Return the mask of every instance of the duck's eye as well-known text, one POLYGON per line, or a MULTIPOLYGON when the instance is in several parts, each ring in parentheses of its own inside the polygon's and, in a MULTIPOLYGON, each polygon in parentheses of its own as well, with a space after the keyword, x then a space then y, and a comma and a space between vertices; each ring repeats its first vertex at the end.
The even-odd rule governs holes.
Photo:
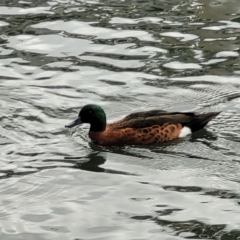
POLYGON ((89 114, 92 114, 92 112, 93 111, 89 110, 89 114))

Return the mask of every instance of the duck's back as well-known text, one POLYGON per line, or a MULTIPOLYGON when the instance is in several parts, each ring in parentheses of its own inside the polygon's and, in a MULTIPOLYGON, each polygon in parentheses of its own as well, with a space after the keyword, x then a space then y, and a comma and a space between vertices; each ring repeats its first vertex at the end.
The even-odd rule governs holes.
POLYGON ((158 126, 162 126, 167 123, 168 124, 185 124, 192 121, 197 116, 195 113, 187 112, 189 113, 173 112, 169 112, 162 110, 150 110, 152 111, 148 111, 132 113, 128 115, 122 119, 111 124, 109 124, 109 128, 110 127, 117 130, 117 129, 132 128, 136 129, 141 128, 145 128, 157 125, 158 126))

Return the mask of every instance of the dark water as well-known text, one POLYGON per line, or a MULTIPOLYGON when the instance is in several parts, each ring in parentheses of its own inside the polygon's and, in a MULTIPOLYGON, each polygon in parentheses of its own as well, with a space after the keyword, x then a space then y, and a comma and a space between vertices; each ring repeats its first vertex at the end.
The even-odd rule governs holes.
POLYGON ((0 0, 0 96, 1 111, 0 142, 1 146, 0 179, 0 240, 43 240, 47 239, 96 240, 128 240, 216 239, 227 240, 240 239, 240 62, 240 4, 239 0, 226 1, 222 0, 181 0, 134 0, 119 1, 107 0, 98 1, 62 0, 55 1, 35 0, 0 0), (147 147, 104 148, 91 144, 87 136, 88 125, 74 132, 68 132, 63 126, 76 116, 80 108, 86 103, 98 103, 106 110, 109 120, 115 120, 133 111, 159 108, 174 110, 222 111, 221 115, 209 124, 207 129, 193 136, 159 146, 147 147))

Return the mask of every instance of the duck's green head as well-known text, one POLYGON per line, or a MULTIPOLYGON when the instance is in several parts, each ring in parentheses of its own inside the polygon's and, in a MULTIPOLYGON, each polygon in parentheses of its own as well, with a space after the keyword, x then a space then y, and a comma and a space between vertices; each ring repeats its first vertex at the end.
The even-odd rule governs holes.
POLYGON ((81 124, 86 123, 90 124, 90 131, 97 132, 104 131, 106 128, 106 115, 104 111, 101 107, 97 105, 89 104, 90 105, 85 105, 80 111, 77 119, 67 125, 65 125, 65 127, 70 128, 81 124))

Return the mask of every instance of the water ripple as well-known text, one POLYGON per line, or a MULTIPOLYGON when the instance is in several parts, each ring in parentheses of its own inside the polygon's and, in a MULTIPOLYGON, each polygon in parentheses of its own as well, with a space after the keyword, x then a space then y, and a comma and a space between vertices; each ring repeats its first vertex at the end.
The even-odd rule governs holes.
POLYGON ((240 152, 238 146, 240 141, 239 66, 239 14, 237 2, 196 0, 182 1, 144 1, 73 0, 11 1, 3 0, 0 4, 0 100, 1 108, 0 144, 1 148, 0 179, 1 211, 0 238, 8 240, 27 239, 105 239, 239 239, 239 217, 239 184, 240 152), (160 146, 138 147, 131 146, 106 148, 90 143, 87 125, 68 131, 63 126, 76 117, 81 107, 89 103, 97 103, 105 109, 109 123, 131 112, 156 108, 177 111, 222 111, 220 115, 210 123, 206 129, 186 138, 166 143, 160 146))

